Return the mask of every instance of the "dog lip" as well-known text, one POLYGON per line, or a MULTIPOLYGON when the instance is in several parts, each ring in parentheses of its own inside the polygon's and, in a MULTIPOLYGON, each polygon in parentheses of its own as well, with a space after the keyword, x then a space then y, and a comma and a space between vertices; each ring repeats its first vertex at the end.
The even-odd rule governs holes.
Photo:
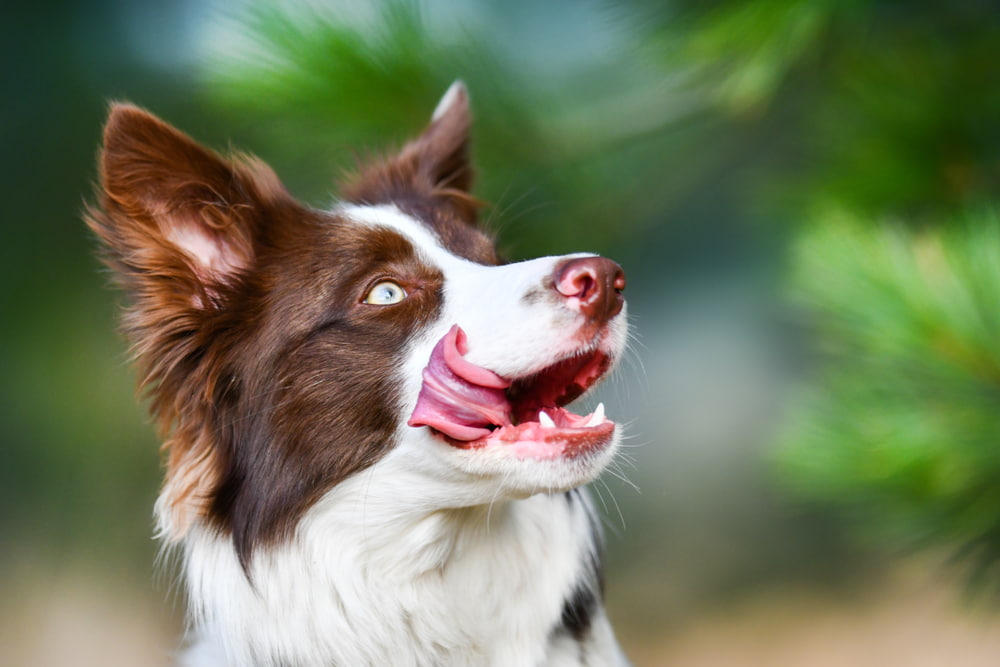
POLYGON ((523 378, 508 380, 465 359, 467 344, 464 332, 456 324, 436 345, 423 372, 423 385, 408 425, 429 427, 451 445, 465 449, 473 449, 493 444, 511 448, 517 457, 547 458, 592 449, 609 441, 616 425, 605 417, 602 404, 590 415, 578 416, 562 407, 578 397, 597 382, 609 370, 611 359, 606 353, 595 351, 562 359, 539 371, 523 378))
POLYGON ((501 448, 520 459, 549 460, 559 458, 574 459, 605 448, 612 440, 616 427, 615 422, 605 419, 596 426, 581 428, 544 427, 535 422, 499 428, 487 435, 474 440, 465 441, 454 438, 436 429, 432 429, 433 433, 454 448, 467 451, 472 451, 490 448, 501 448))

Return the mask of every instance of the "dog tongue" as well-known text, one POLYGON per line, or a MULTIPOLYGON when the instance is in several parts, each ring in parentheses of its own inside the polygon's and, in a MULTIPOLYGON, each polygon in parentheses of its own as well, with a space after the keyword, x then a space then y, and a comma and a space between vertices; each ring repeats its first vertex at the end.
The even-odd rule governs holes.
POLYGON ((467 346, 466 337, 459 325, 455 325, 434 347, 428 364, 423 373, 423 384, 414 410, 408 422, 410 426, 429 426, 456 440, 467 441, 476 440, 490 434, 493 427, 510 425, 509 412, 510 408, 504 390, 511 384, 499 376, 466 360, 467 346))

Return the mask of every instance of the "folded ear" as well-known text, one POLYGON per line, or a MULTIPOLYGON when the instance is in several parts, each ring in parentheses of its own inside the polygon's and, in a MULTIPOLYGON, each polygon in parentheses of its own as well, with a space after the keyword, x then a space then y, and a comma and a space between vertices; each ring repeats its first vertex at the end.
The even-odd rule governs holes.
POLYGON ((443 96, 432 115, 430 124, 417 138, 406 144, 399 154, 362 171, 357 179, 345 189, 344 196, 348 201, 369 204, 396 203, 418 197, 431 200, 438 205, 448 206, 463 220, 474 223, 479 203, 469 193, 474 177, 469 155, 469 132, 471 121, 468 93, 462 81, 455 81, 443 96))
POLYGON ((88 222, 106 244, 108 261, 128 290, 138 299, 153 297, 152 291, 161 290, 161 297, 172 296, 197 309, 221 307, 225 291, 253 262, 253 242, 264 210, 272 201, 287 195, 274 173, 261 162, 248 158, 237 163, 225 160, 150 114, 131 105, 114 104, 104 132, 104 146, 100 162, 103 210, 91 210, 88 222))

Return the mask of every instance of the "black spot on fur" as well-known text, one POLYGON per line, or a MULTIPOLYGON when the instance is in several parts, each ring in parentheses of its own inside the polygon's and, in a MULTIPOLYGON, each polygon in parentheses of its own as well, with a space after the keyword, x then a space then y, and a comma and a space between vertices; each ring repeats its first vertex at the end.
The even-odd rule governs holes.
POLYGON ((543 302, 547 296, 546 290, 541 287, 536 287, 526 292, 521 298, 522 303, 528 305, 532 305, 543 302))
POLYGON ((598 597, 588 584, 582 583, 575 588, 572 594, 564 603, 561 615, 561 628, 578 641, 582 641, 588 634, 590 630, 593 616, 598 604, 598 597))

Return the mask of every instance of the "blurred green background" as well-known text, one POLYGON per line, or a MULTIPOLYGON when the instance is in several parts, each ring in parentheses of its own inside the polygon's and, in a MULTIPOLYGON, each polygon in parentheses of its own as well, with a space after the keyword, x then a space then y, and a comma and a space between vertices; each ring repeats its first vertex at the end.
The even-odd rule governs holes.
POLYGON ((3 224, 0 270, 0 665, 165 665, 178 642, 183 604, 169 567, 158 567, 150 513, 159 482, 157 442, 135 396, 124 343, 114 332, 119 295, 109 290, 79 213, 91 193, 106 101, 128 98, 210 145, 251 150, 273 165, 293 193, 319 207, 333 200, 337 175, 364 156, 400 144, 420 129, 449 82, 461 77, 472 91, 479 195, 492 204, 486 216, 510 258, 588 250, 614 257, 626 267, 635 339, 632 353, 600 395, 630 435, 621 462, 594 486, 608 527, 609 609, 636 665, 994 665, 1000 662, 1000 620, 995 611, 1000 544, 1000 159, 1000 12, 990 1, 751 0, 708 3, 637 0, 328 1, 59 1, 0 9, 3 224))

